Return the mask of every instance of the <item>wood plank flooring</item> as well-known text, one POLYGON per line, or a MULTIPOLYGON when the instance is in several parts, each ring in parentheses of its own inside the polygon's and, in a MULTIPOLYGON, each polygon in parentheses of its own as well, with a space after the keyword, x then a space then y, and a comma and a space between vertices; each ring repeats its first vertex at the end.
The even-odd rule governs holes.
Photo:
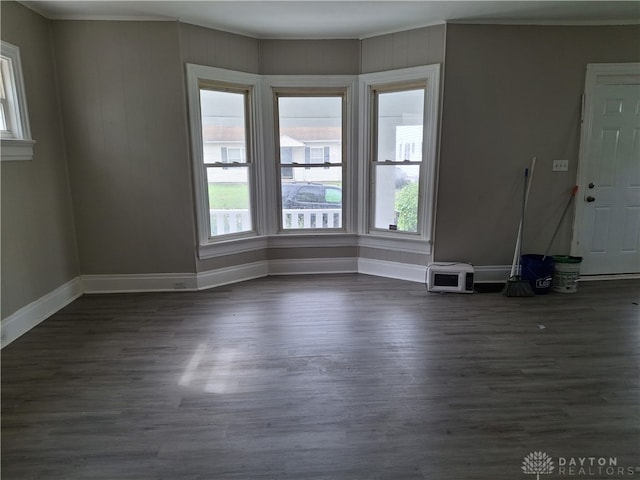
POLYGON ((81 297, 2 351, 2 479, 132 479, 295 480, 533 479, 521 470, 524 455, 540 450, 555 459, 555 472, 539 478, 630 478, 619 476, 560 476, 558 457, 616 457, 619 466, 640 467, 640 282, 632 281, 580 283, 578 294, 552 294, 530 298, 508 298, 496 293, 465 295, 427 293, 421 284, 356 274, 265 278, 200 292, 99 295, 81 297))

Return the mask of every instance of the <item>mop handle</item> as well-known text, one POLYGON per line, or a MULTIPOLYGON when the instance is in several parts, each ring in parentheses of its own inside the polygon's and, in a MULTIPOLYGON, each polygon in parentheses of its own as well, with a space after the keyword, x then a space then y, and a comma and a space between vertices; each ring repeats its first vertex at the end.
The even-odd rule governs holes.
POLYGON ((573 188, 571 192, 570 197, 564 209, 560 219, 557 225, 543 257, 542 262, 547 258, 550 251, 552 245, 554 241, 566 214, 578 190, 578 186, 576 184, 573 188))
POLYGON ((526 168, 525 171, 525 182, 523 190, 524 196, 522 206, 521 217, 518 230, 518 234, 510 273, 510 277, 514 277, 519 263, 521 252, 521 245, 523 233, 524 214, 527 206, 530 188, 536 162, 536 158, 534 155, 530 169, 526 168))

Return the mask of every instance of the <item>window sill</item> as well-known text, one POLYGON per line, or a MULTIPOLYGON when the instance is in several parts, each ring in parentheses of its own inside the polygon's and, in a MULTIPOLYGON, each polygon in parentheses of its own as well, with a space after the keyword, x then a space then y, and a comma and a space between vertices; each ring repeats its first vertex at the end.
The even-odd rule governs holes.
POLYGON ((358 246, 357 235, 342 232, 338 233, 321 233, 314 231, 315 232, 291 234, 287 235, 281 234, 266 236, 259 236, 248 238, 239 238, 205 244, 199 247, 199 259, 205 259, 237 254, 268 248, 302 248, 358 246))
POLYGON ((269 236, 269 247, 278 248, 304 248, 327 247, 341 247, 358 246, 357 234, 347 233, 343 231, 326 232, 318 231, 323 229, 315 229, 307 232, 296 231, 295 233, 283 233, 269 236))
POLYGON ((244 253, 257 250, 271 248, 301 248, 358 246, 410 253, 431 254, 431 242, 424 239, 410 238, 393 238, 389 236, 368 234, 367 235, 348 233, 322 233, 315 231, 307 233, 299 233, 292 235, 279 234, 267 236, 258 236, 247 238, 238 238, 201 245, 198 250, 200 259, 206 259, 244 253))
POLYGON ((200 245, 198 249, 198 255, 200 259, 206 259, 249 252, 250 251, 266 248, 268 243, 267 237, 261 236, 255 236, 251 237, 245 237, 213 242, 200 245))
POLYGON ((1 139, 1 154, 0 156, 2 161, 29 161, 33 160, 33 155, 35 140, 17 139, 1 139))

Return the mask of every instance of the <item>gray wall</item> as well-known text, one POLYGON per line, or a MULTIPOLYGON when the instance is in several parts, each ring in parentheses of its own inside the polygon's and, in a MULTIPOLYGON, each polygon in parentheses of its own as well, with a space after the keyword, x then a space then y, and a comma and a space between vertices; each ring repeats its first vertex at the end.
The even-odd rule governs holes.
MULTIPOLYGON (((524 247, 525 253, 544 253, 576 177, 580 129, 581 95, 583 90, 587 63, 606 62, 636 62, 640 60, 640 26, 610 26, 596 27, 453 25, 447 27, 442 134, 440 152, 438 206, 435 235, 436 260, 465 260, 481 265, 510 265, 519 219, 523 170, 535 154, 537 160, 527 214, 524 247), (553 159, 569 159, 569 172, 551 172, 553 159)), ((570 214, 568 216, 551 253, 568 253, 570 241, 570 214)))
MULTIPOLYGON (((184 84, 184 61, 262 74, 354 74, 444 62, 446 33, 446 56, 436 238, 437 260, 468 260, 480 265, 509 264, 517 225, 522 171, 534 154, 539 158, 533 185, 525 249, 538 251, 544 248, 575 178, 579 135, 580 96, 587 62, 640 61, 637 46, 640 27, 524 27, 453 25, 430 27, 357 41, 261 41, 174 22, 124 22, 48 21, 14 2, 2 2, 2 38, 22 47, 33 134, 38 141, 34 162, 2 163, 2 316, 6 316, 80 274, 190 273, 266 259, 354 256, 423 264, 425 256, 372 249, 277 249, 198 261, 195 254, 196 238, 184 84), (552 159, 570 159, 569 173, 551 173, 552 159), (59 103, 55 86, 56 72, 59 85, 59 103)), ((569 228, 563 227, 556 251, 568 248, 569 228)))
POLYGON ((444 63, 446 24, 438 25, 373 37, 361 41, 361 73, 367 73, 426 65, 444 63))
POLYGON ((183 63, 191 63, 251 73, 259 73, 260 60, 260 45, 259 40, 188 24, 179 23, 181 56, 183 63))
POLYGON ((194 245, 195 241, 194 212, 187 132, 186 107, 179 37, 179 24, 175 22, 132 22, 54 21, 53 29, 63 117, 82 274, 182 273, 195 271, 194 245))
POLYGON ((359 74, 360 50, 360 42, 356 40, 261 40, 260 45, 260 73, 266 75, 355 75, 359 74))
POLYGON ((72 212, 60 110, 55 83, 55 71, 51 46, 50 26, 48 21, 17 3, 2 1, 1 33, 2 39, 20 47, 32 136, 37 141, 33 161, 1 162, 1 193, 2 319, 76 277, 79 272, 78 259, 72 212))

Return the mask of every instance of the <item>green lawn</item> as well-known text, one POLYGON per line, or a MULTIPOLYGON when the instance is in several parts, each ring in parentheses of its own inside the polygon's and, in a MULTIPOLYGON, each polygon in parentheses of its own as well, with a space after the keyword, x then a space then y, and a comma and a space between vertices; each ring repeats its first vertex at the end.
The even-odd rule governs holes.
POLYGON ((249 197, 248 186, 245 184, 229 183, 225 184, 221 183, 209 183, 208 186, 210 209, 249 209, 249 197))

